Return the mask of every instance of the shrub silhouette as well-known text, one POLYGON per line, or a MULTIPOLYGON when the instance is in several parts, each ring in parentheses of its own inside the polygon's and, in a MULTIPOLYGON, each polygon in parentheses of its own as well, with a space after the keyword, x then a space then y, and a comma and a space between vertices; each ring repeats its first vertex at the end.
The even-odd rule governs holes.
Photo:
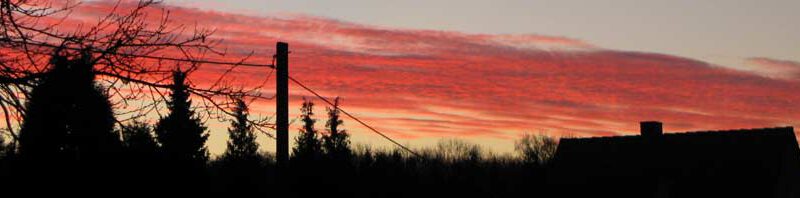
POLYGON ((12 161, 14 157, 14 152, 13 147, 8 144, 3 136, 4 135, 0 135, 0 186, 8 187, 13 185, 14 181, 13 180, 15 175, 11 172, 14 171, 12 165, 12 161))
MULTIPOLYGON (((0 135, 0 178, 9 178, 8 171, 4 171, 11 167, 9 167, 11 161, 15 154, 14 147, 8 143, 7 142, 3 136, 4 135, 0 135)), ((4 184, 4 182, 8 182, 1 179, 0 180, 0 184, 4 184)))
POLYGON ((128 157, 138 158, 142 160, 156 160, 158 152, 158 145, 153 135, 153 129, 149 124, 139 121, 134 121, 128 125, 122 126, 121 133, 123 137, 123 145, 128 157))
POLYGON ((160 186, 164 185, 161 178, 167 171, 163 171, 161 156, 158 149, 158 145, 153 135, 153 127, 148 123, 135 120, 125 125, 121 126, 120 132, 123 138, 124 164, 121 168, 125 171, 125 180, 124 184, 129 188, 135 188, 139 193, 157 191, 152 187, 147 186, 160 186))
POLYGON ((436 145, 435 150, 429 151, 435 158, 443 160, 446 162, 471 161, 479 161, 484 156, 481 156, 483 152, 481 147, 475 144, 473 144, 457 139, 442 139, 436 145))
POLYGON ((9 155, 13 154, 12 146, 8 144, 3 136, 4 135, 0 135, 0 163, 2 163, 2 161, 6 160, 8 156, 9 155))

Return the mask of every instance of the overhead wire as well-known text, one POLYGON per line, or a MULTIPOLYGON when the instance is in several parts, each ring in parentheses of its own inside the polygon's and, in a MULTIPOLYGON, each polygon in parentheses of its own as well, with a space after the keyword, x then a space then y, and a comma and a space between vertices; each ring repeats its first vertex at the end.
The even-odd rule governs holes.
MULTIPOLYGON (((118 52, 110 52, 99 50, 92 50, 91 53, 102 53, 131 57, 151 59, 198 63, 202 63, 222 65, 232 65, 258 67, 265 67, 275 69, 274 59, 272 64, 261 64, 238 62, 230 62, 206 59, 190 59, 156 56, 118 52)), ((387 135, 341 108, 335 105, 329 100, 291 76, 287 77, 292 81, 328 104, 342 112, 344 114, 370 130, 404 150, 420 158, 421 155, 407 147, 401 144, 387 135)), ((6 42, 52 48, 59 48, 73 50, 87 50, 79 48, 66 46, 62 46, 46 43, 36 43, 28 41, 20 41, 6 40, 3 42, 6 42)), ((265 135, 269 136, 272 134, 267 134, 265 135)))
POLYGON ((388 136, 384 133, 380 131, 358 118, 354 116, 337 105, 336 105, 326 98, 322 96, 315 91, 305 85, 291 76, 288 76, 288 79, 292 81, 296 84, 300 86, 328 104, 337 109, 347 116, 354 120, 363 126, 369 129, 373 132, 379 135, 385 139, 391 142, 402 149, 416 156, 417 157, 421 157, 421 155, 405 146, 388 136))

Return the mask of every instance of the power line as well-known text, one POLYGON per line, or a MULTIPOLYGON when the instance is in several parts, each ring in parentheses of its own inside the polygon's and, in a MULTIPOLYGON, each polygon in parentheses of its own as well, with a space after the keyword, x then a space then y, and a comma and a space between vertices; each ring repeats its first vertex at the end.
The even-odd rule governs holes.
MULTIPOLYGON (((275 64, 259 64, 239 62, 228 62, 215 60, 201 59, 186 59, 167 57, 143 55, 119 52, 110 52, 98 50, 92 50, 91 53, 101 53, 124 56, 131 57, 143 58, 161 60, 165 60, 185 62, 214 64, 223 65, 248 66, 257 67, 267 67, 275 70, 275 64)), ((339 110, 347 116, 384 138, 406 151, 418 157, 422 156, 403 145, 371 126, 339 107, 335 105, 330 101, 320 95, 316 92, 290 76, 288 78, 328 104, 339 110)), ((74 50, 87 50, 74 47, 62 46, 46 43, 37 43, 26 41, 20 41, 6 40, 5 42, 44 47, 74 50)), ((269 136, 272 135, 262 132, 269 136)))
POLYGON ((421 155, 417 153, 403 145, 394 140, 378 130, 362 121, 336 105, 316 92, 303 84, 297 80, 290 76, 288 76, 289 79, 314 95, 328 104, 337 109, 343 113, 347 116, 374 132, 393 143, 404 150, 418 157, 421 157, 421 155))
MULTIPOLYGON (((274 68, 274 64, 261 64, 238 62, 229 62, 216 60, 200 59, 187 59, 167 57, 135 54, 119 52, 110 52, 99 50, 91 50, 92 53, 104 53, 114 55, 151 59, 161 60, 178 61, 182 62, 203 63, 223 65, 249 66, 254 67, 265 67, 274 68)), ((28 41, 22 41, 6 40, 0 42, 17 43, 15 44, 31 45, 43 47, 53 48, 57 48, 73 50, 79 51, 84 49, 74 47, 62 46, 46 43, 36 43, 28 41)))

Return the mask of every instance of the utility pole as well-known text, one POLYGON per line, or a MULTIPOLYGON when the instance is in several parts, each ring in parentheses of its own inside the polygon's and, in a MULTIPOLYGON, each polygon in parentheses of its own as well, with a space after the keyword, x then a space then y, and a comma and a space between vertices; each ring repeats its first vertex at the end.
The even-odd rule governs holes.
POLYGON ((288 43, 278 42, 276 45, 276 66, 275 64, 276 72, 276 126, 277 138, 276 142, 277 164, 280 172, 284 172, 287 165, 289 155, 288 136, 288 52, 288 43))

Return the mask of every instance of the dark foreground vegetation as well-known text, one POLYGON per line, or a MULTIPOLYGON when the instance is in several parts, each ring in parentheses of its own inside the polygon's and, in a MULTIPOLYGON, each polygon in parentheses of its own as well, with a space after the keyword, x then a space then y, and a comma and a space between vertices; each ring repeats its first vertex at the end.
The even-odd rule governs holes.
POLYGON ((3 188, 10 192, 29 193, 57 192, 62 193, 117 193, 140 194, 166 193, 185 194, 281 194, 291 197, 343 196, 348 197, 421 197, 444 196, 475 197, 509 197, 543 184, 543 165, 554 152, 556 144, 554 140, 543 136, 525 136, 516 143, 520 156, 492 155, 476 145, 454 139, 440 141, 437 147, 417 150, 419 156, 400 150, 374 149, 365 145, 352 145, 336 107, 327 107, 325 129, 317 129, 312 101, 303 102, 301 120, 303 124, 298 133, 288 167, 278 168, 272 154, 260 152, 253 129, 248 123, 247 105, 240 99, 234 111, 235 115, 228 130, 229 138, 226 152, 211 160, 205 146, 208 131, 201 120, 196 117, 184 85, 184 73, 175 72, 168 106, 171 113, 160 118, 154 125, 139 121, 130 121, 120 127, 114 127, 108 100, 90 79, 73 79, 73 77, 91 78, 73 74, 75 67, 63 68, 58 63, 46 79, 34 91, 28 106, 30 110, 24 119, 18 144, 3 143, 0 155, 0 176, 3 188), (72 94, 63 90, 85 90, 85 94, 72 94))
POLYGON ((257 86, 236 84, 237 78, 227 78, 246 58, 231 63, 202 61, 198 57, 225 58, 227 50, 218 48, 219 40, 211 39, 213 30, 176 24, 169 17, 169 12, 155 0, 119 1, 109 11, 83 23, 72 20, 70 12, 81 5, 70 1, 26 0, 0 0, 0 131, 0 193, 27 197, 43 194, 51 196, 95 194, 105 196, 136 195, 155 196, 172 195, 243 194, 272 195, 286 197, 434 197, 504 197, 538 189, 543 180, 542 168, 555 149, 555 141, 542 136, 527 136, 518 142, 519 157, 492 155, 475 145, 456 140, 444 140, 435 148, 417 150, 415 155, 402 150, 376 149, 362 145, 353 145, 339 115, 338 100, 320 116, 315 115, 312 101, 303 102, 301 123, 290 160, 286 166, 278 167, 272 155, 260 152, 255 133, 268 132, 274 127, 268 119, 250 117, 247 105, 253 101, 272 99, 257 86), (210 157, 206 144, 210 130, 205 122, 212 119, 230 122, 228 143, 225 154, 210 157), (214 84, 192 83, 190 76, 204 64, 214 64, 221 71, 214 84))
MULTIPOLYGON (((111 123, 99 125, 113 119, 105 99, 92 94, 67 95, 58 89, 37 89, 28 106, 32 110, 25 119, 18 145, 3 144, 0 162, 3 188, 13 192, 39 193, 38 189, 66 193, 87 193, 99 192, 141 194, 161 193, 190 194, 281 194, 291 197, 343 196, 348 197, 421 197, 444 196, 473 197, 508 197, 531 191, 544 185, 543 166, 555 151, 556 142, 548 137, 526 135, 516 143, 520 156, 492 155, 476 145, 454 139, 442 140, 433 148, 416 150, 419 156, 400 150, 374 149, 365 145, 351 145, 348 134, 343 128, 337 107, 327 107, 325 129, 317 129, 312 101, 303 102, 301 120, 303 124, 298 133, 288 167, 278 168, 271 154, 260 152, 252 127, 248 125, 247 105, 239 99, 234 117, 228 130, 229 140, 225 153, 211 160, 204 146, 208 131, 190 108, 191 103, 183 89, 183 73, 175 72, 174 86, 169 103, 170 114, 163 116, 154 126, 136 120, 115 129, 111 123), (95 96, 96 102, 82 103, 87 95, 95 96), (38 95, 51 96, 38 99, 38 95)), ((59 82, 57 86, 75 86, 69 90, 76 90, 80 85, 59 82)), ((93 91, 91 81, 83 81, 87 92, 93 91)), ((49 87, 49 81, 44 81, 41 87, 49 87)))
POLYGON ((313 102, 305 100, 300 108, 302 113, 288 164, 279 166, 272 154, 260 152, 255 133, 262 132, 268 135, 274 125, 269 119, 253 118, 248 112, 248 103, 273 99, 257 86, 235 85, 241 79, 225 78, 246 60, 234 62, 202 61, 199 57, 225 57, 226 50, 215 47, 219 41, 208 38, 214 31, 195 27, 192 33, 180 24, 172 24, 167 12, 155 0, 121 1, 106 15, 98 17, 96 24, 77 27, 68 14, 77 6, 67 1, 31 0, 0 0, 0 161, 0 193, 5 197, 66 196, 91 195, 107 197, 126 196, 189 196, 196 195, 299 197, 511 197, 530 196, 553 197, 694 197, 701 194, 709 197, 798 197, 800 153, 792 127, 740 132, 733 136, 704 133, 700 135, 661 135, 661 129, 634 137, 563 140, 558 156, 554 157, 557 141, 546 136, 528 135, 516 141, 517 155, 494 155, 473 144, 454 139, 444 140, 434 147, 414 150, 376 149, 366 145, 353 145, 341 119, 338 98, 322 111, 315 111, 313 102), (227 148, 221 156, 210 156, 206 146, 210 131, 206 122, 213 119, 229 122, 227 148), (215 64, 218 77, 213 83, 192 83, 190 76, 204 64, 215 64))

